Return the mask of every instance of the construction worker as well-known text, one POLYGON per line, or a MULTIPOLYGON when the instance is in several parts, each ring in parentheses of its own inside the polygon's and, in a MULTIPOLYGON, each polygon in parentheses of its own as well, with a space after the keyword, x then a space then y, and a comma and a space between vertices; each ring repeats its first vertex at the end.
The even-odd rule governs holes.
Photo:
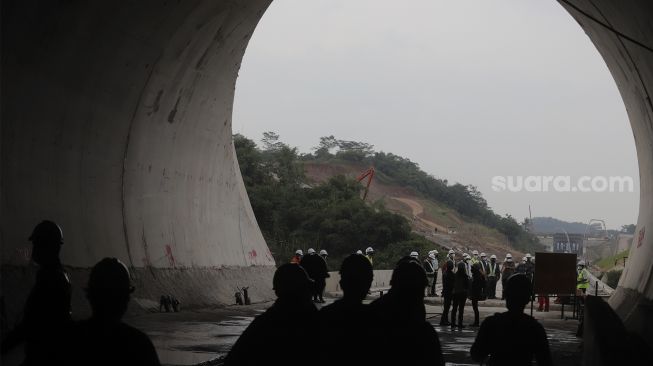
POLYGON ((433 280, 431 284, 431 292, 432 296, 437 296, 436 289, 436 288, 438 273, 437 271, 439 267, 439 263, 438 256, 439 252, 437 250, 433 250, 428 254, 433 254, 434 258, 430 259, 433 261, 434 269, 435 269, 434 276, 433 280))
POLYGON ((496 285, 501 276, 499 265, 496 261, 496 255, 491 255, 490 260, 487 266, 487 272, 486 270, 487 280, 486 291, 486 295, 488 299, 496 299, 496 285))
POLYGON ((585 261, 581 260, 577 266, 577 294, 580 296, 584 296, 589 288, 589 275, 587 271, 585 261))
POLYGON ((480 262, 482 271, 485 275, 487 273, 487 269, 488 265, 487 257, 486 253, 482 252, 480 255, 480 262))
POLYGON ((123 322, 122 318, 127 310, 131 295, 135 289, 131 282, 129 272, 125 264, 115 258, 104 258, 93 267, 89 275, 88 284, 86 288, 86 295, 91 306, 92 313, 91 317, 76 324, 74 337, 71 341, 73 349, 68 356, 72 359, 64 364, 73 366, 90 365, 128 365, 159 366, 160 362, 156 350, 148 336, 141 331, 123 322))
POLYGON ((501 270, 502 286, 502 295, 501 299, 504 300, 505 298, 505 291, 507 283, 508 278, 515 273, 515 264, 513 261, 512 255, 509 253, 507 253, 501 270))
POLYGON ((468 278, 469 279, 471 280, 472 278, 472 273, 471 269, 472 263, 471 264, 472 259, 470 255, 466 253, 463 254, 463 259, 465 266, 465 271, 468 278))
POLYGON ((371 246, 367 248, 366 247, 365 253, 365 257, 369 260, 373 267, 373 262, 374 250, 371 246))
POLYGON ((478 263, 480 261, 479 256, 479 252, 477 250, 473 250, 472 252, 471 263, 472 265, 478 263))
POLYGON ((418 252, 414 251, 413 250, 410 254, 410 257, 417 259, 419 259, 419 255, 418 252))
POLYGON ((437 261, 432 250, 428 255, 423 262, 423 266, 428 280, 426 288, 427 296, 435 296, 434 291, 430 289, 434 288, 434 281, 436 277, 437 273, 437 261))
POLYGON ((530 253, 527 253, 525 257, 524 256, 525 261, 523 264, 523 272, 531 281, 532 283, 535 267, 533 260, 533 259, 530 253))
POLYGON ((577 292, 577 300, 579 304, 579 319, 581 319, 577 330, 576 337, 582 337, 584 329, 584 302, 587 291, 589 288, 589 273, 587 272, 586 265, 585 261, 581 260, 577 265, 577 286, 576 284, 577 292))
POLYGON ((28 240, 32 243, 31 259, 38 267, 35 282, 29 294, 23 309, 23 317, 19 324, 6 335, 2 343, 2 355, 24 343, 25 358, 23 365, 66 364, 63 360, 66 355, 64 349, 72 325, 71 312, 71 284, 68 276, 60 260, 59 255, 64 242, 61 228, 54 221, 45 220, 35 226, 28 240))
POLYGON ((303 256, 303 252, 301 249, 297 249, 299 250, 296 250, 295 254, 291 259, 290 263, 295 264, 300 264, 301 261, 303 256))
POLYGON ((313 301, 317 303, 324 303, 322 296, 322 292, 325 286, 325 279, 329 276, 325 261, 319 256, 313 248, 309 248, 306 255, 301 259, 300 264, 305 270, 311 279, 314 281, 312 285, 312 293, 313 301))
POLYGON ((449 321, 449 311, 452 303, 453 295, 453 290, 455 282, 454 264, 453 260, 447 260, 442 270, 443 271, 442 278, 443 289, 442 290, 442 296, 444 299, 443 308, 443 312, 441 317, 440 326, 446 326, 451 324, 449 321))
POLYGON ((324 267, 323 268, 325 272, 324 273, 326 274, 324 278, 320 280, 316 280, 317 292, 319 298, 319 302, 321 303, 325 303, 324 299, 323 298, 324 290, 326 286, 326 278, 329 278, 330 276, 328 269, 328 264, 327 260, 328 254, 326 250, 322 249, 321 251, 320 249, 319 255, 322 259, 324 263, 324 267))

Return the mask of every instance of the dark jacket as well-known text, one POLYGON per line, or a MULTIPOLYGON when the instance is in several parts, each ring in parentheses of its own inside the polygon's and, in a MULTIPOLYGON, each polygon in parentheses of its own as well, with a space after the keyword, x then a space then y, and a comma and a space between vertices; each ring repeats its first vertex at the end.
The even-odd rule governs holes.
POLYGON ((472 300, 484 300, 483 292, 485 285, 485 278, 481 271, 481 266, 480 262, 472 265, 472 279, 471 290, 469 293, 469 298, 472 300))
MULTIPOLYGON (((445 297, 452 296, 455 282, 455 274, 453 271, 453 261, 450 262, 450 267, 443 268, 443 273, 442 277, 443 285, 442 295, 445 297)), ((449 264, 446 265, 449 266, 449 264)))
POLYGON ((457 266, 457 270, 455 274, 455 279, 454 283, 453 294, 457 294, 468 293, 470 285, 469 279, 466 272, 466 264, 463 262, 459 262, 457 266))

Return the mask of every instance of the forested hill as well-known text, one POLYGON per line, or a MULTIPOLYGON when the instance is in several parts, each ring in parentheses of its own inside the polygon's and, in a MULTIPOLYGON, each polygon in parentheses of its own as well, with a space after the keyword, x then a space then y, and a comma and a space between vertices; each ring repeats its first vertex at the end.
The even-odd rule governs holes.
POLYGON ((414 250, 424 254, 430 249, 452 247, 464 251, 472 248, 492 252, 510 251, 516 254, 535 251, 539 244, 536 238, 522 229, 522 225, 509 216, 501 217, 493 212, 476 188, 436 178, 422 171, 416 163, 391 153, 377 152, 368 143, 340 140, 332 136, 321 138, 313 153, 300 154, 297 149, 282 142, 276 133, 265 132, 260 145, 239 134, 234 135, 234 144, 246 188, 255 214, 264 236, 278 263, 286 263, 296 249, 326 249, 332 258, 338 258, 372 245, 378 252, 375 268, 390 268, 398 258, 414 250), (376 168, 376 176, 372 184, 369 197, 363 202, 361 192, 365 186, 353 179, 370 166, 376 168))

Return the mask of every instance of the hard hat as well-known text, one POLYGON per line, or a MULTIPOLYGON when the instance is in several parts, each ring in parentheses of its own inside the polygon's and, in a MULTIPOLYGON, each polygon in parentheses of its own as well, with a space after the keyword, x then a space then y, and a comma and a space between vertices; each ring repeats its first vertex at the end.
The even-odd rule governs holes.
POLYGON ((430 253, 428 256, 429 258, 434 259, 436 258, 434 253, 430 253))
POLYGON ((454 254, 455 254, 455 251, 452 249, 451 248, 448 252, 449 255, 454 254))
POLYGON ((465 253, 463 253, 463 258, 465 258, 465 259, 470 257, 469 254, 465 253))
POLYGON ((506 256, 506 258, 512 258, 512 255, 509 253, 507 253, 506 256))
POLYGON ((433 250, 432 252, 437 255, 438 254, 440 253, 436 250, 433 250))
POLYGON ((328 255, 327 251, 323 249, 321 250, 320 250, 319 254, 322 255, 328 255))
POLYGON ((298 255, 303 256, 303 251, 301 249, 297 249, 299 250, 296 250, 295 254, 298 255))
POLYGON ((527 253, 525 257, 526 258, 531 258, 532 257, 530 253, 527 253))
POLYGON ((496 255, 493 254, 493 256, 492 254, 490 258, 492 259, 496 259, 497 258, 496 255))
POLYGON ((373 251, 375 250, 371 247, 368 247, 365 251, 366 254, 371 253, 375 252, 373 251))
POLYGON ((482 257, 486 257, 486 253, 483 252, 479 255, 482 257))
POLYGON ((133 292, 134 288, 131 284, 129 272, 125 264, 115 258, 104 258, 93 267, 89 276, 87 291, 89 295, 93 297, 114 294, 128 294, 133 292))
POLYGON ((584 266, 586 265, 584 260, 581 260, 578 264, 578 266, 584 266))
POLYGON ((474 255, 478 255, 479 254, 477 250, 473 250, 472 254, 474 255))
POLYGON ((309 248, 307 252, 309 254, 315 254, 315 250, 313 248, 309 248))
POLYGON ((31 234, 28 240, 33 242, 44 243, 54 243, 63 244, 63 236, 61 228, 57 224, 52 221, 48 220, 44 220, 36 225, 31 234))
POLYGON ((356 254, 362 255, 364 253, 360 250, 357 250, 356 254))
POLYGON ((412 257, 417 258, 419 256, 418 253, 419 252, 413 251, 410 253, 411 258, 412 257))

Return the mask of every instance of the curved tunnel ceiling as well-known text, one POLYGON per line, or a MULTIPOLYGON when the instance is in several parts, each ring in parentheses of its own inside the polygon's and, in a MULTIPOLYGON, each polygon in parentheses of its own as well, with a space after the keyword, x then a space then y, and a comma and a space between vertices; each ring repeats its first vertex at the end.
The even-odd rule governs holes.
MULTIPOLYGON (((2 2, 3 91, 1 168, 2 292, 14 291, 14 310, 22 304, 23 286, 29 254, 28 232, 40 219, 51 218, 63 225, 66 241, 62 254, 64 262, 74 268, 73 281, 83 285, 88 268, 104 256, 116 256, 131 266, 141 286, 136 301, 146 307, 164 291, 176 292, 185 304, 230 303, 235 286, 252 285, 253 296, 269 298, 274 262, 255 221, 237 166, 231 138, 231 116, 236 78, 249 39, 270 0, 193 1, 79 2, 52 2, 16 0, 2 2)), ((622 37, 581 13, 581 11, 647 45, 653 45, 652 1, 573 0, 572 5, 560 1, 588 35, 605 60, 624 100, 635 138, 640 172, 640 208, 636 238, 617 292, 609 301, 629 327, 652 339, 644 325, 652 320, 653 278, 653 111, 650 95, 653 88, 653 52, 622 37)))

